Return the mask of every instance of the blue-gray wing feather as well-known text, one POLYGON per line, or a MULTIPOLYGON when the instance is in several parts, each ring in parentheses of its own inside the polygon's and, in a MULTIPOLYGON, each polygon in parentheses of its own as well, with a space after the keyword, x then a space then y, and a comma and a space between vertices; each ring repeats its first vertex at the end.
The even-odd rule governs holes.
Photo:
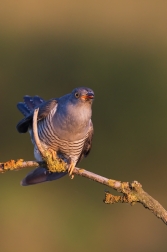
POLYGON ((88 134, 88 136, 85 140, 83 148, 79 158, 77 162, 78 163, 85 157, 89 154, 92 147, 92 143, 93 135, 94 131, 92 121, 90 127, 88 134))
POLYGON ((40 98, 41 100, 41 104, 39 101, 36 96, 35 98, 37 101, 35 104, 35 105, 30 100, 29 98, 28 100, 26 95, 26 102, 18 103, 17 106, 20 111, 25 115, 25 118, 24 118, 18 123, 16 127, 19 133, 26 133, 28 130, 29 126, 33 125, 32 124, 34 109, 38 107, 39 107, 38 118, 38 120, 41 120, 45 118, 56 105, 57 104, 57 100, 56 99, 52 99, 48 101, 44 102, 42 98, 40 98))

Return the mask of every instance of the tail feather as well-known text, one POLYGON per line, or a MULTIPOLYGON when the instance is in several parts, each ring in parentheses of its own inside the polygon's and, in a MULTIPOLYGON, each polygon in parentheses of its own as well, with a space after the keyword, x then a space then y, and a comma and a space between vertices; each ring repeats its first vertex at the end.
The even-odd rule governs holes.
POLYGON ((34 96, 33 99, 33 103, 34 101, 35 106, 38 106, 44 102, 45 102, 45 100, 38 96, 34 96))
POLYGON ((19 102, 17 105, 17 107, 19 110, 25 117, 29 115, 30 111, 27 107, 24 102, 19 102))
POLYGON ((16 127, 19 133, 26 133, 28 131, 29 127, 32 123, 32 116, 33 115, 29 114, 26 116, 18 123, 16 127))
POLYGON ((29 173, 21 182, 22 187, 23 186, 27 186, 36 184, 49 181, 56 180, 66 175, 68 173, 66 172, 55 173, 49 172, 46 168, 40 167, 37 168, 29 173))
POLYGON ((24 101, 25 105, 30 112, 33 110, 34 110, 35 106, 33 99, 33 97, 27 95, 25 96, 24 97, 24 101))
POLYGON ((32 120, 32 118, 33 112, 35 108, 40 106, 41 104, 45 102, 41 97, 37 96, 32 97, 27 95, 25 96, 24 97, 24 102, 19 102, 17 105, 18 110, 25 116, 17 125, 17 130, 21 133, 26 133, 28 130, 30 124, 31 126, 32 120))
POLYGON ((28 116, 32 111, 33 113, 33 110, 44 102, 44 101, 41 97, 37 96, 32 97, 27 95, 25 96, 24 97, 24 102, 19 102, 17 105, 17 107, 21 113, 25 116, 28 116))

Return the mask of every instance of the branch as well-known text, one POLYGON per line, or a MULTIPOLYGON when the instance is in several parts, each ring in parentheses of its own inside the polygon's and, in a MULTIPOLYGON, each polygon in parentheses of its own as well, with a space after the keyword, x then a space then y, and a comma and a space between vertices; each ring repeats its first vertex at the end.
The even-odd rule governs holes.
MULTIPOLYGON (((121 203, 130 203, 132 206, 136 203, 140 203, 146 208, 150 210, 153 214, 159 218, 167 225, 167 211, 163 208, 161 204, 144 191, 141 184, 135 180, 131 183, 127 182, 123 182, 111 179, 106 178, 86 170, 75 167, 72 173, 89 179, 107 186, 124 195, 119 196, 115 196, 109 193, 110 192, 105 192, 105 196, 104 203, 108 204, 121 203)), ((51 154, 50 150, 44 150, 41 144, 38 136, 37 127, 37 120, 38 108, 34 112, 33 125, 34 139, 39 150, 45 162, 28 161, 24 161, 23 159, 16 160, 11 160, 4 163, 0 163, 0 173, 3 173, 9 170, 18 170, 29 167, 37 167, 42 166, 47 164, 48 169, 53 172, 58 172, 67 171, 67 163, 59 158, 57 158, 57 161, 53 160, 53 155, 49 155, 51 154)))

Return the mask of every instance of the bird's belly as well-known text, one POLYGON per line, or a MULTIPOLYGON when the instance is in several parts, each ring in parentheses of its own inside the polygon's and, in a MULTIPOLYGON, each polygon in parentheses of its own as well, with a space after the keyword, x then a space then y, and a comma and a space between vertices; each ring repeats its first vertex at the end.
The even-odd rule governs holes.
POLYGON ((83 148, 84 143, 84 139, 81 139, 81 140, 73 142, 66 142, 64 141, 60 143, 59 149, 60 155, 61 153, 64 157, 68 158, 71 158, 74 162, 78 162, 77 161, 79 158, 83 148))
MULTIPOLYGON (((75 133, 66 131, 61 134, 61 137, 56 130, 56 133, 53 129, 52 125, 47 126, 46 120, 44 120, 44 121, 38 124, 38 132, 39 138, 44 149, 50 148, 56 152, 62 158, 64 158, 68 160, 69 158, 73 160, 75 162, 77 162, 81 154, 86 139, 88 135, 88 131, 86 131, 84 135, 83 130, 81 135, 76 134, 76 131, 75 133)), ((36 153, 35 157, 39 156, 37 150, 36 153)), ((36 142, 33 141, 34 146, 36 142)), ((37 149, 36 146, 35 149, 37 149)), ((32 138, 33 139, 33 135, 32 138)))
MULTIPOLYGON (((85 139, 86 139, 88 134, 86 134, 84 138, 75 141, 71 141, 63 139, 58 138, 55 134, 53 139, 49 138, 50 140, 51 141, 46 141, 46 138, 42 140, 43 139, 39 139, 43 142, 41 142, 42 145, 45 149, 50 148, 56 152, 60 158, 65 158, 67 161, 69 158, 73 160, 74 163, 78 163, 77 162, 80 156, 84 145, 85 139)), ((37 157, 37 153, 36 151, 36 155, 37 157)))

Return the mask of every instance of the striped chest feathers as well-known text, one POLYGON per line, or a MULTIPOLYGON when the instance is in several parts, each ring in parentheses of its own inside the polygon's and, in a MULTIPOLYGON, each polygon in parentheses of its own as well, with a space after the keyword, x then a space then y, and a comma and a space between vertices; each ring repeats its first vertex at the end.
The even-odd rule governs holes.
POLYGON ((38 131, 39 137, 44 147, 49 147, 58 152, 62 154, 66 157, 70 157, 73 159, 77 160, 79 157, 82 151, 85 141, 86 137, 87 138, 91 122, 90 118, 89 121, 85 120, 81 123, 79 123, 74 120, 74 116, 68 116, 68 117, 62 114, 61 115, 60 117, 56 116, 52 113, 51 113, 43 120, 38 122, 38 131))

